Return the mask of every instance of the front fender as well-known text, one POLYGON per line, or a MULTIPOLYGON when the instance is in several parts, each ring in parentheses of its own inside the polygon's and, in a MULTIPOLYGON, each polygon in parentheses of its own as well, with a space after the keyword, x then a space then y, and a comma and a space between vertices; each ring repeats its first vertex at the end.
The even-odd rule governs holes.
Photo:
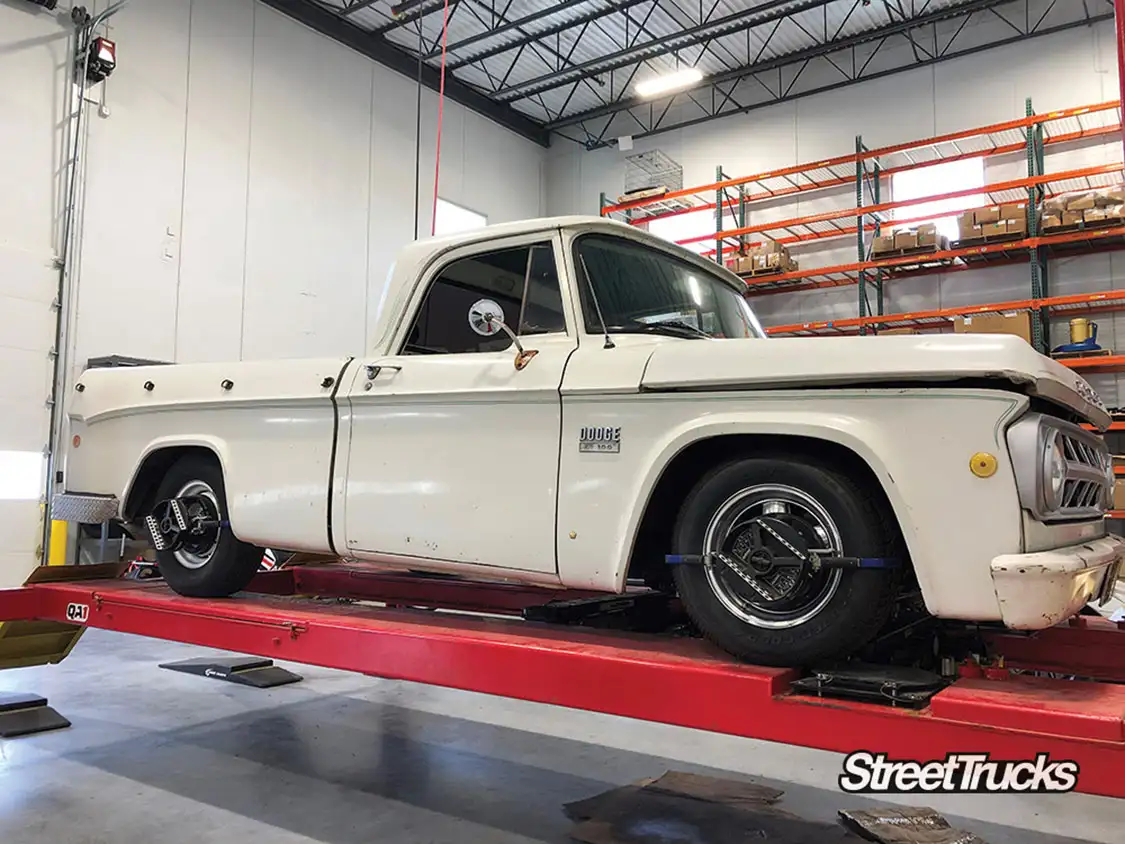
POLYGON ((636 398, 617 397, 564 402, 564 436, 560 487, 559 560, 564 583, 620 591, 624 586, 629 560, 644 514, 660 478, 677 455, 701 440, 734 435, 792 436, 822 440, 850 450, 869 466, 891 505, 907 545, 928 607, 936 614, 957 617, 999 617, 987 563, 994 555, 1019 549, 1021 540, 1020 513, 1003 430, 1028 405, 1025 397, 1004 391, 920 390, 834 390, 761 393, 643 394, 636 398), (611 424, 621 428, 621 449, 618 455, 573 453, 569 446, 582 426, 611 424), (969 457, 980 450, 996 454, 1002 470, 985 482, 969 473, 969 457))

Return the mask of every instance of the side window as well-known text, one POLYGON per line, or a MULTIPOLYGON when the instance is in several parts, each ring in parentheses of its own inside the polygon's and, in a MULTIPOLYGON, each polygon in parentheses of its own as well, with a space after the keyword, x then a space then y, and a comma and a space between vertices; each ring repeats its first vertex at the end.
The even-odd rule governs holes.
POLYGON ((503 351, 511 345, 511 339, 501 330, 480 319, 481 311, 501 310, 505 324, 520 335, 566 332, 561 292, 552 243, 547 242, 487 252, 457 260, 443 268, 432 281, 402 350, 403 354, 444 354, 503 351))

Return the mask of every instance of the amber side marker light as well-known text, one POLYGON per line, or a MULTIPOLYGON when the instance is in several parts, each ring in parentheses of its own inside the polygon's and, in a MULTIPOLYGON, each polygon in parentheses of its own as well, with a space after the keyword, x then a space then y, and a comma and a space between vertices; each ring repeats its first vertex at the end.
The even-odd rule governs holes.
POLYGON ((998 462, 995 456, 991 454, 982 452, 978 452, 971 457, 970 462, 970 469, 973 474, 981 478, 988 478, 992 476, 996 473, 998 466, 998 462))

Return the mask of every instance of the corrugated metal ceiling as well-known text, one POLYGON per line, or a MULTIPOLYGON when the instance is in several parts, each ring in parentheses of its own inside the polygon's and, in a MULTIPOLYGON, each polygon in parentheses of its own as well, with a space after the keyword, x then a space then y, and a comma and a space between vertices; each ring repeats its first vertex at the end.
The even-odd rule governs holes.
MULTIPOLYGON (((903 21, 925 16, 937 42, 943 24, 949 33, 967 21, 998 20, 1005 14, 1032 20, 1035 15, 1081 17, 1081 3, 1044 0, 740 0, 451 0, 448 10, 447 53, 450 74, 488 98, 546 124, 605 109, 633 97, 635 83, 682 66, 698 67, 706 77, 736 76, 739 70, 788 57, 797 58, 828 43, 862 39, 866 33, 887 33, 907 44, 903 21)), ((333 13, 416 58, 420 52, 431 67, 440 67, 443 0, 409 1, 398 19, 391 10, 400 0, 305 0, 333 13)), ((712 96, 713 89, 697 96, 712 96)))

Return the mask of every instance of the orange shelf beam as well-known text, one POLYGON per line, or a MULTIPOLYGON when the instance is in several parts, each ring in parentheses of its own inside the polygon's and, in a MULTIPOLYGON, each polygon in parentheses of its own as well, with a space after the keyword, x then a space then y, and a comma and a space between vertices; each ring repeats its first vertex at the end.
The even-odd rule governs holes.
MULTIPOLYGON (((1102 229, 1082 230, 1019 240, 987 243, 962 248, 937 251, 932 253, 903 256, 824 267, 813 267, 781 273, 744 278, 752 293, 757 286, 770 288, 764 292, 792 292, 800 290, 819 289, 851 285, 857 282, 856 274, 862 270, 890 269, 958 259, 968 257, 1003 256, 1014 251, 1029 250, 1039 247, 1063 246, 1074 242, 1103 240, 1108 238, 1125 236, 1125 225, 1102 229), (806 284, 784 286, 786 282, 808 280, 819 276, 831 277, 818 281, 810 281, 806 284)), ((971 267, 951 264, 935 268, 937 272, 962 271, 971 267)))
POLYGON ((726 230, 721 232, 684 239, 681 244, 704 242, 721 238, 733 238, 808 225, 815 223, 829 223, 835 220, 875 214, 944 200, 1027 189, 1057 181, 1068 181, 1121 172, 1125 164, 1117 163, 1095 166, 994 183, 977 188, 969 188, 906 201, 881 203, 855 208, 845 208, 803 217, 792 218, 771 223, 726 230))
MULTIPOLYGON (((821 333, 830 334, 844 334, 866 328, 874 328, 902 323, 938 327, 956 317, 1024 310, 1063 309, 1081 306, 1096 307, 1104 310, 1125 309, 1125 290, 1088 294, 1076 294, 1035 300, 1029 299, 951 308, 824 321, 818 321, 774 326, 766 329, 767 334, 772 335, 821 333)), ((1125 421, 1120 428, 1125 431, 1125 421)))
MULTIPOLYGON (((603 215, 642 208, 649 205, 739 186, 768 179, 799 175, 808 171, 846 165, 939 144, 952 143, 964 139, 1030 127, 1035 125, 1120 108, 1120 100, 1060 110, 1041 115, 1036 115, 914 141, 873 149, 858 155, 854 153, 820 161, 807 163, 748 176, 732 178, 694 187, 669 192, 657 197, 644 198, 605 206, 602 210, 603 215)), ((940 158, 926 163, 933 164, 952 159, 940 158)), ((1097 130, 1090 130, 1089 135, 1097 130)))
POLYGON ((1074 370, 1088 372, 1099 371, 1108 372, 1125 370, 1125 355, 1106 355, 1102 356, 1093 356, 1060 360, 1059 362, 1074 370))

